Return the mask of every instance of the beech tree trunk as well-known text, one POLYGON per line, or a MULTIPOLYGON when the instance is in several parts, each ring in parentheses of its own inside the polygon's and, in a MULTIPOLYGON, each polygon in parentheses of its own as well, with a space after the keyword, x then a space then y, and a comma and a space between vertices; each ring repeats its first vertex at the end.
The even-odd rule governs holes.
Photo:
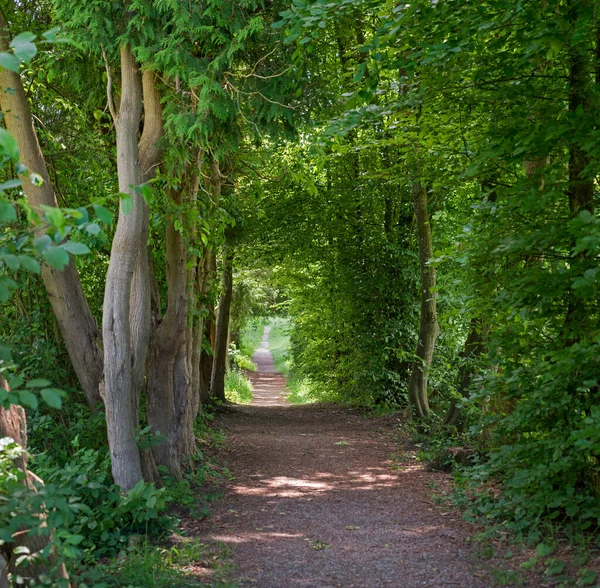
POLYGON ((232 286, 233 286, 232 263, 233 259, 232 252, 227 248, 224 253, 224 264, 222 276, 222 294, 219 303, 216 324, 216 336, 211 377, 211 396, 218 401, 225 402, 225 385, 224 381, 227 364, 229 321, 232 298, 232 286))
POLYGON ((429 414, 428 392, 428 374, 433 356, 435 344, 439 331, 436 310, 436 278, 435 269, 429 264, 433 254, 432 241, 432 234, 428 211, 428 200, 426 187, 416 180, 412 188, 418 237, 421 285, 421 305, 419 335, 416 350, 416 359, 413 366, 408 388, 409 405, 414 415, 418 418, 424 418, 429 414))
MULTIPOLYGON (((101 394, 103 386, 103 356, 101 334, 84 294, 74 262, 72 258, 69 263, 61 272, 43 264, 42 269, 42 278, 63 339, 79 381, 89 406, 93 409, 102 401, 101 394)), ((41 205, 57 207, 57 200, 39 144, 27 98, 19 75, 0 67, 0 108, 3 114, 6 128, 15 138, 19 147, 21 162, 31 171, 40 175, 44 181, 40 187, 30 182, 28 175, 22 175, 23 189, 29 203, 36 211, 41 213, 41 205)), ((6 23, 0 12, 0 50, 7 50, 9 41, 6 23)))
POLYGON ((114 481, 126 492, 142 478, 140 455, 135 438, 132 338, 130 324, 130 297, 134 271, 143 233, 144 205, 143 198, 135 189, 141 182, 138 142, 138 133, 142 109, 142 88, 140 74, 129 45, 123 44, 121 48, 121 98, 117 124, 117 166, 120 192, 130 195, 134 208, 126 215, 121 204, 116 230, 112 245, 110 262, 106 282, 103 312, 103 323, 106 411, 108 437, 114 481))

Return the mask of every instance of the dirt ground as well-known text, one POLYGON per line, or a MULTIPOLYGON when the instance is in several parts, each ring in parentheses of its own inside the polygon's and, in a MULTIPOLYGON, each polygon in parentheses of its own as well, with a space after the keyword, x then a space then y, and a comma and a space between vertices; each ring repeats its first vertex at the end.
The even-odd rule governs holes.
POLYGON ((285 402, 285 380, 274 369, 267 341, 268 329, 255 358, 259 370, 253 374, 254 402, 248 406, 239 406, 219 416, 219 425, 227 430, 227 449, 221 460, 235 477, 225 488, 225 496, 211 506, 211 516, 200 531, 200 538, 223 542, 233 548, 234 574, 241 585, 280 588, 286 586, 302 587, 455 586, 474 588, 488 586, 485 570, 473 565, 473 545, 466 540, 474 531, 456 512, 447 512, 436 506, 431 497, 437 484, 448 485, 446 474, 425 471, 408 452, 401 451, 395 439, 397 420, 388 418, 366 418, 355 411, 324 405, 293 406, 285 402))

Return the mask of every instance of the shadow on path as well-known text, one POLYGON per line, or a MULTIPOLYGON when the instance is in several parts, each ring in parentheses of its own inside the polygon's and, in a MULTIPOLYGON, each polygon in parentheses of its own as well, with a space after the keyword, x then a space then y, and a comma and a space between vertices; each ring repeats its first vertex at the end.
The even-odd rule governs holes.
POLYGON ((230 484, 223 499, 213 505, 211 517, 199 534, 201 539, 222 541, 235 548, 233 556, 237 578, 241 585, 265 588, 300 587, 456 586, 478 588, 486 586, 484 579, 470 570, 471 547, 465 541, 472 529, 455 514, 443 512, 430 501, 431 484, 445 480, 444 474, 427 472, 409 455, 401 455, 393 438, 397 431, 397 419, 367 419, 353 411, 334 406, 314 405, 295 406, 284 403, 284 378, 274 373, 266 329, 263 345, 253 357, 259 368, 254 377, 255 402, 219 417, 219 424, 228 430, 228 449, 223 459, 235 478, 230 484))

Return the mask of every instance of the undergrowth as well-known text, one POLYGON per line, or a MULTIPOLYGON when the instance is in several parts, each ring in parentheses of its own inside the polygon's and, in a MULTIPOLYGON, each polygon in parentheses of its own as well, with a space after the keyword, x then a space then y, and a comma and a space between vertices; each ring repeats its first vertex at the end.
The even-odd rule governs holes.
POLYGON ((225 380, 225 396, 228 401, 237 404, 251 404, 253 397, 253 387, 250 381, 239 368, 233 368, 226 373, 225 380))

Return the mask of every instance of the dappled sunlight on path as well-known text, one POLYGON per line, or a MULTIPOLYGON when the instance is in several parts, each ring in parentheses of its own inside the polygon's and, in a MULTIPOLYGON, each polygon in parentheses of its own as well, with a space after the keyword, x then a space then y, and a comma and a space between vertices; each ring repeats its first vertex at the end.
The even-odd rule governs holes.
POLYGON ((226 427, 228 451, 223 460, 234 476, 225 497, 211 507, 211 517, 201 535, 204 539, 222 541, 234 548, 233 562, 240 585, 265 588, 296 587, 460 586, 467 588, 482 588, 486 586, 483 576, 470 571, 470 546, 465 539, 471 529, 454 513, 443 513, 431 500, 431 484, 445 481, 444 475, 425 471, 409 452, 402 452, 394 442, 397 419, 367 419, 353 411, 332 406, 314 405, 295 406, 285 402, 285 380, 275 372, 269 351, 267 330, 261 349, 253 356, 259 370, 252 376, 255 387, 254 402, 220 416, 220 425, 226 427))

